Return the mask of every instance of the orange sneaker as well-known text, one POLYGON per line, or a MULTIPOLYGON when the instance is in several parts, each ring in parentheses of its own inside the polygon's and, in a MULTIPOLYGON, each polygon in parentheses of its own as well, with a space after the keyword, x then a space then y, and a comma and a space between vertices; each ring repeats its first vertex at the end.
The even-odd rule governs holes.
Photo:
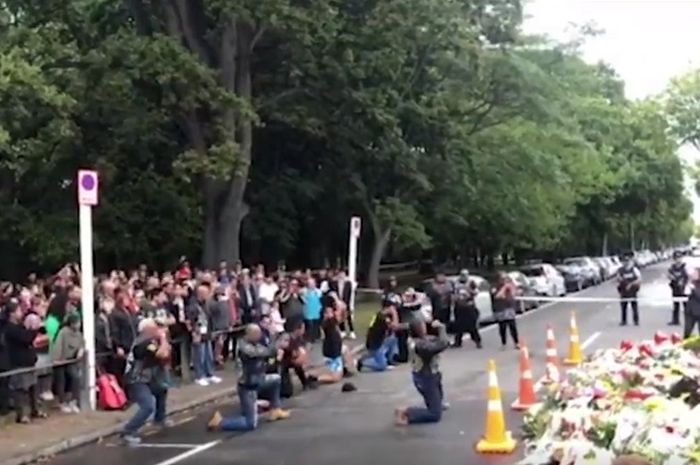
POLYGON ((208 430, 213 431, 218 430, 220 426, 223 419, 223 418, 219 411, 216 411, 213 415, 209 422, 208 421, 207 428, 208 430))
POLYGON ((281 420, 289 418, 291 414, 288 410, 284 410, 280 408, 278 408, 270 411, 269 416, 270 417, 268 417, 270 421, 274 421, 281 420))

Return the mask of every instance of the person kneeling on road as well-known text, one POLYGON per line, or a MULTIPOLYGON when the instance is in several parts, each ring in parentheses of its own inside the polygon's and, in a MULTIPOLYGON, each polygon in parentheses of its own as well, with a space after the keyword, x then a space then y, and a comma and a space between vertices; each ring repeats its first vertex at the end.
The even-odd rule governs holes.
POLYGON ((364 367, 376 372, 381 372, 390 368, 394 357, 398 349, 398 342, 397 338, 394 334, 394 330, 398 327, 398 313, 395 304, 391 302, 385 302, 385 307, 376 314, 369 327, 366 342, 367 355, 358 361, 357 367, 359 372, 364 367))
POLYGON ((270 411, 267 418, 271 421, 289 418, 290 412, 281 409, 280 393, 281 383, 281 378, 279 374, 270 374, 266 373, 267 364, 269 359, 276 356, 278 361, 282 359, 286 341, 280 340, 275 346, 269 347, 262 341, 263 334, 258 324, 251 324, 246 327, 245 339, 239 345, 239 356, 242 367, 242 373, 238 382, 238 393, 242 415, 225 417, 216 411, 208 424, 209 430, 234 431, 248 431, 256 429, 258 425, 257 401, 259 392, 266 390, 269 394, 270 411))
POLYGON ((322 352, 325 359, 325 367, 314 375, 320 384, 332 384, 341 381, 345 375, 352 375, 356 365, 351 353, 347 346, 343 344, 343 340, 340 325, 344 320, 344 308, 343 304, 336 301, 336 306, 332 307, 327 307, 324 311, 324 318, 322 324, 322 328, 324 337, 322 345, 322 352))
POLYGON ((439 365, 439 354, 449 347, 449 341, 446 328, 443 324, 436 320, 431 323, 431 327, 438 329, 438 336, 429 335, 426 324, 422 319, 414 319, 410 325, 412 336, 410 351, 413 381, 416 388, 424 400, 426 407, 397 408, 395 412, 395 421, 397 425, 404 425, 420 423, 435 423, 441 420, 443 409, 443 401, 442 378, 439 365))
POLYGON ((135 340, 127 359, 126 378, 128 396, 131 401, 138 405, 138 411, 124 427, 121 437, 127 445, 136 445, 141 442, 137 434, 153 414, 156 425, 166 426, 167 376, 166 368, 171 354, 171 348, 165 332, 161 330, 153 319, 147 318, 139 323, 139 334, 135 340))

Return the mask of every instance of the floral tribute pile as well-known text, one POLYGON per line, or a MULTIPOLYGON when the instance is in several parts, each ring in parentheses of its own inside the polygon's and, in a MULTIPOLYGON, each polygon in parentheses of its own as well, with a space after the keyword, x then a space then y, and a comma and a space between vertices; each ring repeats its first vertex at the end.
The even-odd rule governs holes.
POLYGON ((543 402, 532 407, 524 418, 523 433, 526 444, 526 455, 519 465, 610 465, 617 457, 635 455, 643 457, 652 465, 700 465, 700 339, 683 340, 677 335, 669 335, 659 332, 652 340, 636 344, 630 341, 623 341, 618 348, 597 351, 579 368, 569 370, 561 383, 551 386, 543 402))

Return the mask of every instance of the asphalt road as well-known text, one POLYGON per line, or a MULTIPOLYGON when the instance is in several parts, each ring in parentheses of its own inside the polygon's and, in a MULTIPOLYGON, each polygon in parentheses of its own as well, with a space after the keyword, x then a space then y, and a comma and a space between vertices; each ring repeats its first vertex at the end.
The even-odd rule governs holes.
MULTIPOLYGON (((451 405, 440 424, 399 428, 393 425, 393 410, 396 406, 417 404, 420 400, 411 383, 407 366, 382 374, 363 374, 352 379, 359 391, 341 394, 339 386, 327 387, 293 398, 286 406, 293 410, 289 420, 272 424, 263 423, 257 431, 241 435, 205 432, 205 427, 213 406, 177 419, 180 424, 172 429, 145 437, 143 448, 124 448, 111 439, 58 456, 50 461, 51 465, 97 464, 102 465, 200 465, 353 465, 378 461, 384 465, 449 465, 514 464, 521 456, 521 451, 505 456, 482 456, 474 453, 474 444, 483 433, 487 382, 486 364, 489 357, 496 360, 508 426, 517 435, 520 415, 510 411, 510 405, 517 396, 518 376, 518 352, 512 348, 501 350, 495 326, 483 331, 484 350, 478 351, 467 341, 463 349, 451 349, 443 356, 442 365, 446 396, 451 405)), ((519 328, 530 349, 535 377, 543 376, 546 327, 551 324, 555 332, 560 357, 565 357, 568 349, 568 330, 571 311, 576 310, 580 336, 585 353, 619 344, 620 339, 648 339, 659 329, 667 330, 671 305, 641 304, 641 327, 619 327, 619 308, 617 303, 566 302, 546 305, 519 318, 519 328)), ((664 276, 667 264, 651 266, 643 271, 644 282, 640 297, 662 298, 671 294, 664 276)), ((574 296, 614 298, 616 293, 613 282, 579 292, 574 296)), ((223 405, 224 412, 232 412, 236 407, 223 405)))

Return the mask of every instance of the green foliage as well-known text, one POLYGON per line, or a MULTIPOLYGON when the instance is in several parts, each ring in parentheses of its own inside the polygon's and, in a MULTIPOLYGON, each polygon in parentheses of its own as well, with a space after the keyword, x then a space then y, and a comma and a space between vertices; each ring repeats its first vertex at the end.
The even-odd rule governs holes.
POLYGON ((674 81, 666 101, 626 101, 621 81, 607 65, 584 63, 575 44, 553 44, 519 34, 523 6, 516 0, 437 0, 277 2, 273 0, 192 2, 35 0, 0 2, 0 233, 2 256, 17 274, 37 266, 47 270, 78 255, 74 175, 79 167, 94 166, 101 172, 102 200, 95 216, 97 262, 100 270, 144 261, 169 267, 176 256, 204 254, 205 262, 238 255, 238 243, 226 248, 242 221, 241 250, 245 259, 319 266, 345 254, 349 216, 363 216, 362 264, 376 269, 381 258, 414 258, 431 249, 435 258, 491 256, 502 253, 519 257, 601 252, 604 243, 612 251, 629 247, 669 245, 686 240, 693 230, 675 139, 697 144, 700 83, 697 72, 674 81))

